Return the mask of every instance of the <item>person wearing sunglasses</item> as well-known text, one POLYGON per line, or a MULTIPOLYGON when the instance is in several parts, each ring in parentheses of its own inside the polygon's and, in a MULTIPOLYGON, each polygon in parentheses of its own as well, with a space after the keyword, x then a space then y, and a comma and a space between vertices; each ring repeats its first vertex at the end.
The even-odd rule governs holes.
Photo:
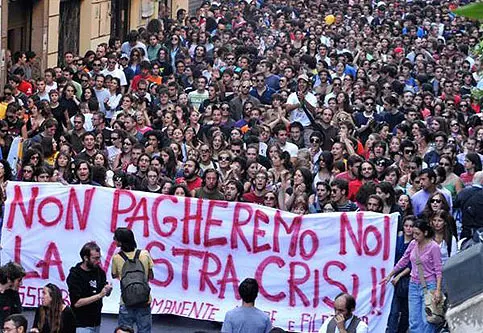
POLYGON ((448 204, 447 208, 450 213, 452 210, 452 203, 451 194, 446 189, 437 189, 437 176, 434 170, 430 168, 424 168, 420 173, 419 177, 420 181, 421 189, 412 196, 412 200, 414 213, 417 217, 425 216, 427 204, 431 205, 431 201, 436 194, 442 194, 434 199, 439 200, 444 196, 448 204))
POLYGON ((354 114, 354 119, 357 130, 359 137, 362 142, 366 142, 370 134, 374 131, 374 126, 383 119, 376 113, 375 104, 375 100, 371 95, 364 97, 364 109, 354 114))

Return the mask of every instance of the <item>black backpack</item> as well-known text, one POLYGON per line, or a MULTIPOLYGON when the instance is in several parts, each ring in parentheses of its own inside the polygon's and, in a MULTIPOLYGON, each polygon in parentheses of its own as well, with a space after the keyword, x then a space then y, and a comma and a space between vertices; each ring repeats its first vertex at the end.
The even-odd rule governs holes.
POLYGON ((124 303, 127 307, 145 306, 148 303, 150 294, 150 289, 143 264, 139 259, 141 250, 136 250, 135 254, 133 259, 129 259, 123 251, 119 253, 125 262, 122 268, 121 281, 121 296, 124 303))

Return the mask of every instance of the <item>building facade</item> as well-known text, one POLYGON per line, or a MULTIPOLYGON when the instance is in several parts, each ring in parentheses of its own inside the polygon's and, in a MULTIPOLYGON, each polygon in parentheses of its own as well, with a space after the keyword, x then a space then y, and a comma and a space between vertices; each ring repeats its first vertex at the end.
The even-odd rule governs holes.
POLYGON ((56 65, 67 50, 83 56, 87 50, 95 50, 98 44, 109 41, 110 36, 123 38, 129 30, 145 26, 150 19, 157 18, 161 6, 168 8, 174 13, 181 8, 189 10, 191 0, 47 0, 0 0, 0 25, 1 29, 0 44, 0 89, 2 89, 6 79, 6 71, 12 55, 17 51, 25 51, 30 50, 36 53, 41 70, 56 65))

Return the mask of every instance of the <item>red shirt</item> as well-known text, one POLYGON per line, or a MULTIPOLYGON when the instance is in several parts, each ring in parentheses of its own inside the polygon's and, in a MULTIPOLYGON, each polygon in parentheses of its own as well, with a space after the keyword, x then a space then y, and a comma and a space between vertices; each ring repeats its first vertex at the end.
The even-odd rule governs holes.
POLYGON ((250 193, 246 193, 242 196, 245 201, 251 203, 263 204, 264 200, 264 195, 260 196, 260 197, 254 194, 256 193, 252 192, 248 192, 250 193))
POLYGON ((202 187, 202 178, 198 176, 194 180, 190 181, 187 180, 183 177, 176 178, 175 183, 177 184, 186 183, 188 188, 190 192, 197 189, 202 187))
POLYGON ((32 95, 33 93, 33 88, 31 84, 24 80, 22 80, 18 87, 18 90, 25 94, 28 97, 32 95))
POLYGON ((148 81, 149 77, 150 76, 144 76, 143 74, 139 74, 135 76, 134 77, 132 81, 131 86, 131 87, 133 91, 137 91, 138 89, 138 85, 139 81, 143 79, 147 81, 148 81))

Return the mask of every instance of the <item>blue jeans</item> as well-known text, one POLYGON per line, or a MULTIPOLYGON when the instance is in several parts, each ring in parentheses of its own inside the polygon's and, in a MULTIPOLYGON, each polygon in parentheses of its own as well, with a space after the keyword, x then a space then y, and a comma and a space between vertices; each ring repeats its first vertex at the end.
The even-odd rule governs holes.
POLYGON ((152 319, 151 310, 150 306, 142 307, 139 308, 127 307, 124 305, 120 305, 118 321, 118 325, 125 325, 134 328, 134 324, 136 323, 138 333, 151 333, 152 323, 152 319))
POLYGON ((80 327, 76 328, 76 333, 100 333, 100 326, 95 326, 97 327, 80 327))
MULTIPOLYGON (((422 286, 418 283, 410 282, 409 287, 409 329, 411 333, 434 333, 437 327, 427 322, 426 317, 425 311, 424 296, 424 292, 422 286)), ((427 285, 428 290, 436 290, 436 282, 428 282, 427 285)))

